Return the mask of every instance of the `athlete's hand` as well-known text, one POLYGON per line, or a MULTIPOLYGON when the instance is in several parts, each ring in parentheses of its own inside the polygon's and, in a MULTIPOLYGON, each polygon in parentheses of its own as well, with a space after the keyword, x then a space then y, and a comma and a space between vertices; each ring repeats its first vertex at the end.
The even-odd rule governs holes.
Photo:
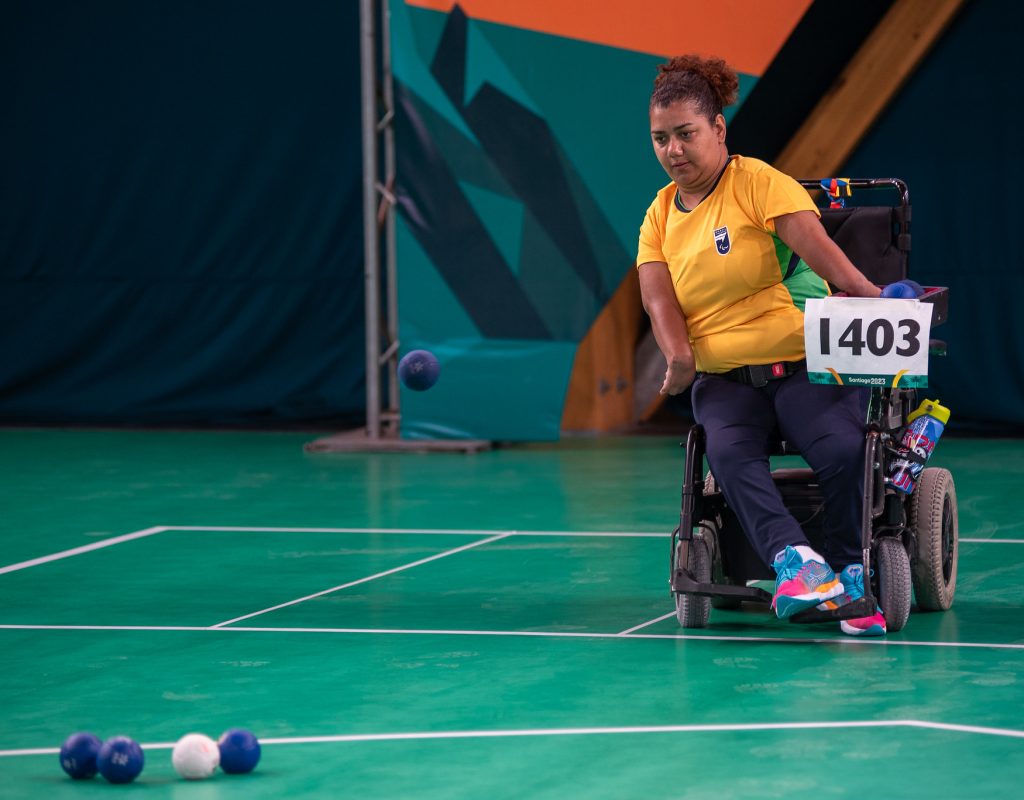
POLYGON ((694 365, 673 361, 668 363, 663 384, 659 392, 664 395, 677 395, 682 393, 691 385, 695 378, 696 373, 694 365))

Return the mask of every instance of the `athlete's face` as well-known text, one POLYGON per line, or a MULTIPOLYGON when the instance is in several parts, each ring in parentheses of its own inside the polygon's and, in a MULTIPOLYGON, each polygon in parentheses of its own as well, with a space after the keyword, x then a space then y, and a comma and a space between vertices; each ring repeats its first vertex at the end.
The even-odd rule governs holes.
POLYGON ((724 118, 720 113, 712 122, 698 110, 695 104, 689 101, 680 101, 664 107, 655 106, 650 109, 651 134, 655 154, 669 176, 683 192, 697 193, 711 186, 727 159, 725 144, 726 128, 724 118))

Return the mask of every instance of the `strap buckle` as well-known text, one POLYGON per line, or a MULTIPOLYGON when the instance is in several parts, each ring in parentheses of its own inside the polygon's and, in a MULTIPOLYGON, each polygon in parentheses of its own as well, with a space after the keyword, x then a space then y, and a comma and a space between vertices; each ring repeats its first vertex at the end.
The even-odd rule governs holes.
POLYGON ((790 362, 775 362, 775 363, 759 365, 750 365, 745 368, 751 386, 755 388, 759 388, 763 387, 770 381, 784 378, 792 374, 795 370, 790 362))

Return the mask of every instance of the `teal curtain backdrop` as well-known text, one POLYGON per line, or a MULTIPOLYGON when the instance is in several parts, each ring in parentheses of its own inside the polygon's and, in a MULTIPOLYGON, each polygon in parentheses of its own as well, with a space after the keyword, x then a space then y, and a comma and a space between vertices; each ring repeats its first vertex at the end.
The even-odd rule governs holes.
POLYGON ((931 359, 929 396, 938 397, 953 411, 949 431, 1024 432, 1024 329, 1019 322, 1024 291, 1024 248, 1018 220, 1019 190, 1024 183, 1024 162, 1020 156, 1024 109, 1020 101, 1019 33, 1024 16, 1021 6, 1011 0, 987 0, 968 3, 844 168, 841 175, 873 177, 901 176, 910 186, 913 205, 911 276, 923 284, 950 286, 950 320, 932 334, 949 342, 949 356, 931 359))
POLYGON ((355 2, 242 0, 160 3, 8 0, 0 6, 0 275, 0 421, 9 423, 270 424, 326 420, 360 422, 365 409, 359 119, 358 6, 355 2))

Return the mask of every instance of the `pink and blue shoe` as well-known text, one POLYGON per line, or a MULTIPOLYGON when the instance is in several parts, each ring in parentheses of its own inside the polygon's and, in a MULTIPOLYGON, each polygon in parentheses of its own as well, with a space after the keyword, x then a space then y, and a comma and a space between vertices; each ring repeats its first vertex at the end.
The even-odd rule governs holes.
POLYGON ((786 619, 806 609, 814 607, 843 594, 845 587, 821 556, 808 546, 787 546, 776 558, 772 565, 777 575, 776 587, 771 606, 779 619, 786 619))
MULTIPOLYGON (((845 590, 842 594, 821 604, 820 609, 825 610, 834 609, 860 599, 864 596, 863 580, 863 566, 855 563, 849 565, 842 570, 839 576, 845 590)), ((873 615, 865 617, 846 620, 840 620, 841 630, 848 635, 859 636, 880 636, 886 634, 886 626, 885 619, 880 609, 876 605, 876 610, 873 615)))

